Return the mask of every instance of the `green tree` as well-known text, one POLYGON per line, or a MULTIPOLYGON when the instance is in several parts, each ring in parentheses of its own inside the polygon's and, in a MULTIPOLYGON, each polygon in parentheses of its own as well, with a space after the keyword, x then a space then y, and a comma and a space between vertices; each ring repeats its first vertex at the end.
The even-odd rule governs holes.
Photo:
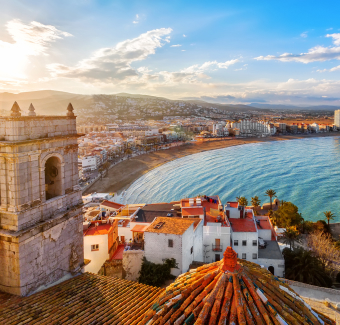
POLYGON ((328 225, 329 227, 330 220, 334 220, 335 216, 331 211, 325 211, 327 212, 323 212, 325 216, 326 221, 327 219, 328 225))
POLYGON ((132 153, 132 150, 129 148, 128 147, 125 151, 125 153, 128 157, 129 159, 129 157, 132 153))
POLYGON ((248 204, 248 200, 244 197, 238 197, 237 199, 240 206, 247 206, 248 204))
POLYGON ((163 264, 156 264, 149 261, 144 257, 139 275, 138 282, 148 285, 161 287, 164 284, 166 280, 172 279, 176 278, 171 274, 171 268, 178 268, 178 264, 174 258, 166 259, 163 264))
POLYGON ((329 287, 332 285, 332 281, 327 272, 325 272, 319 260, 315 257, 311 251, 304 250, 303 248, 297 248, 293 250, 286 248, 283 250, 283 254, 285 261, 285 277, 292 280, 301 282, 313 285, 325 287, 329 287))
POLYGON ((257 197, 259 196, 255 196, 251 198, 251 203, 254 208, 254 214, 257 215, 258 215, 258 212, 256 208, 260 206, 261 202, 261 200, 257 197))
POLYGON ((273 217, 277 226, 285 228, 294 226, 296 227, 300 227, 301 223, 302 223, 303 219, 301 215, 298 211, 298 207, 293 204, 293 203, 289 202, 285 202, 285 204, 284 205, 279 207, 278 210, 273 213, 273 217))
POLYGON ((294 241, 298 238, 299 234, 299 232, 295 229, 292 227, 290 227, 286 229, 283 235, 283 241, 285 244, 289 244, 290 248, 291 251, 293 245, 293 249, 294 247, 294 241))
POLYGON ((270 199, 270 210, 272 210, 272 198, 275 197, 276 197, 276 192, 274 190, 270 189, 269 189, 264 193, 266 193, 266 197, 267 195, 270 199))

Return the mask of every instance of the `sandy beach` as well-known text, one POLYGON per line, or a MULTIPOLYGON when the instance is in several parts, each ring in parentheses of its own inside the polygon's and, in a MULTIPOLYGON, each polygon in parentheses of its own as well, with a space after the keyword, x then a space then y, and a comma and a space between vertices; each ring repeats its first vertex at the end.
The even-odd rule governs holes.
POLYGON ((128 159, 119 163, 110 169, 106 176, 96 182, 84 192, 87 194, 94 192, 119 192, 129 187, 133 182, 144 174, 157 167, 163 164, 176 159, 189 155, 209 150, 219 149, 234 146, 246 144, 273 141, 283 141, 297 139, 302 139, 316 137, 329 137, 340 136, 340 133, 321 133, 317 134, 301 135, 278 136, 263 138, 233 138, 216 141, 198 142, 192 142, 181 146, 149 153, 128 159))

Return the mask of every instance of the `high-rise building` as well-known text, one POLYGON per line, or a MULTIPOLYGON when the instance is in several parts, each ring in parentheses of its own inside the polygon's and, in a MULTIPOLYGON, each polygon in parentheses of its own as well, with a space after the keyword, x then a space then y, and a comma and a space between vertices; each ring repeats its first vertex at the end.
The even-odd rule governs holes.
POLYGON ((1 199, 0 210, 0 291, 21 295, 28 294, 40 286, 51 283, 68 274, 80 271, 83 264, 83 254, 82 207, 81 193, 78 183, 78 171, 76 118, 73 112, 73 107, 69 103, 67 116, 36 116, 32 104, 29 109, 29 116, 21 116, 20 109, 15 101, 9 117, 0 117, 0 195, 1 199))
POLYGON ((340 128, 340 110, 335 110, 334 113, 334 125, 338 128, 340 128))

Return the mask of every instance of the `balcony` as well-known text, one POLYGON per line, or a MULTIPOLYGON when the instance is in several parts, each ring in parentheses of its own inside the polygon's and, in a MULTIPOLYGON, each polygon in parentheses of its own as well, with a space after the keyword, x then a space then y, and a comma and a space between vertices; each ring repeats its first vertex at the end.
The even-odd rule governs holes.
POLYGON ((223 250, 222 245, 212 245, 212 251, 215 252, 222 252, 223 250))

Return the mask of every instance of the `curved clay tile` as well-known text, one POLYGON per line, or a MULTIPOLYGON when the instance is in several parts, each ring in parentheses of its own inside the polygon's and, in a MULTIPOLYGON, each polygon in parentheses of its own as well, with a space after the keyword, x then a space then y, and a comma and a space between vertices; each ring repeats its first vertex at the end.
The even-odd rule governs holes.
POLYGON ((246 325, 253 324, 260 325, 309 324, 313 325, 324 324, 336 324, 326 316, 316 312, 286 284, 265 269, 256 264, 242 260, 237 260, 236 254, 230 246, 225 251, 223 261, 205 265, 181 275, 159 297, 156 303, 145 314, 140 324, 145 325, 160 325, 164 324, 185 325, 193 324, 200 325, 218 325, 233 324, 246 325))

